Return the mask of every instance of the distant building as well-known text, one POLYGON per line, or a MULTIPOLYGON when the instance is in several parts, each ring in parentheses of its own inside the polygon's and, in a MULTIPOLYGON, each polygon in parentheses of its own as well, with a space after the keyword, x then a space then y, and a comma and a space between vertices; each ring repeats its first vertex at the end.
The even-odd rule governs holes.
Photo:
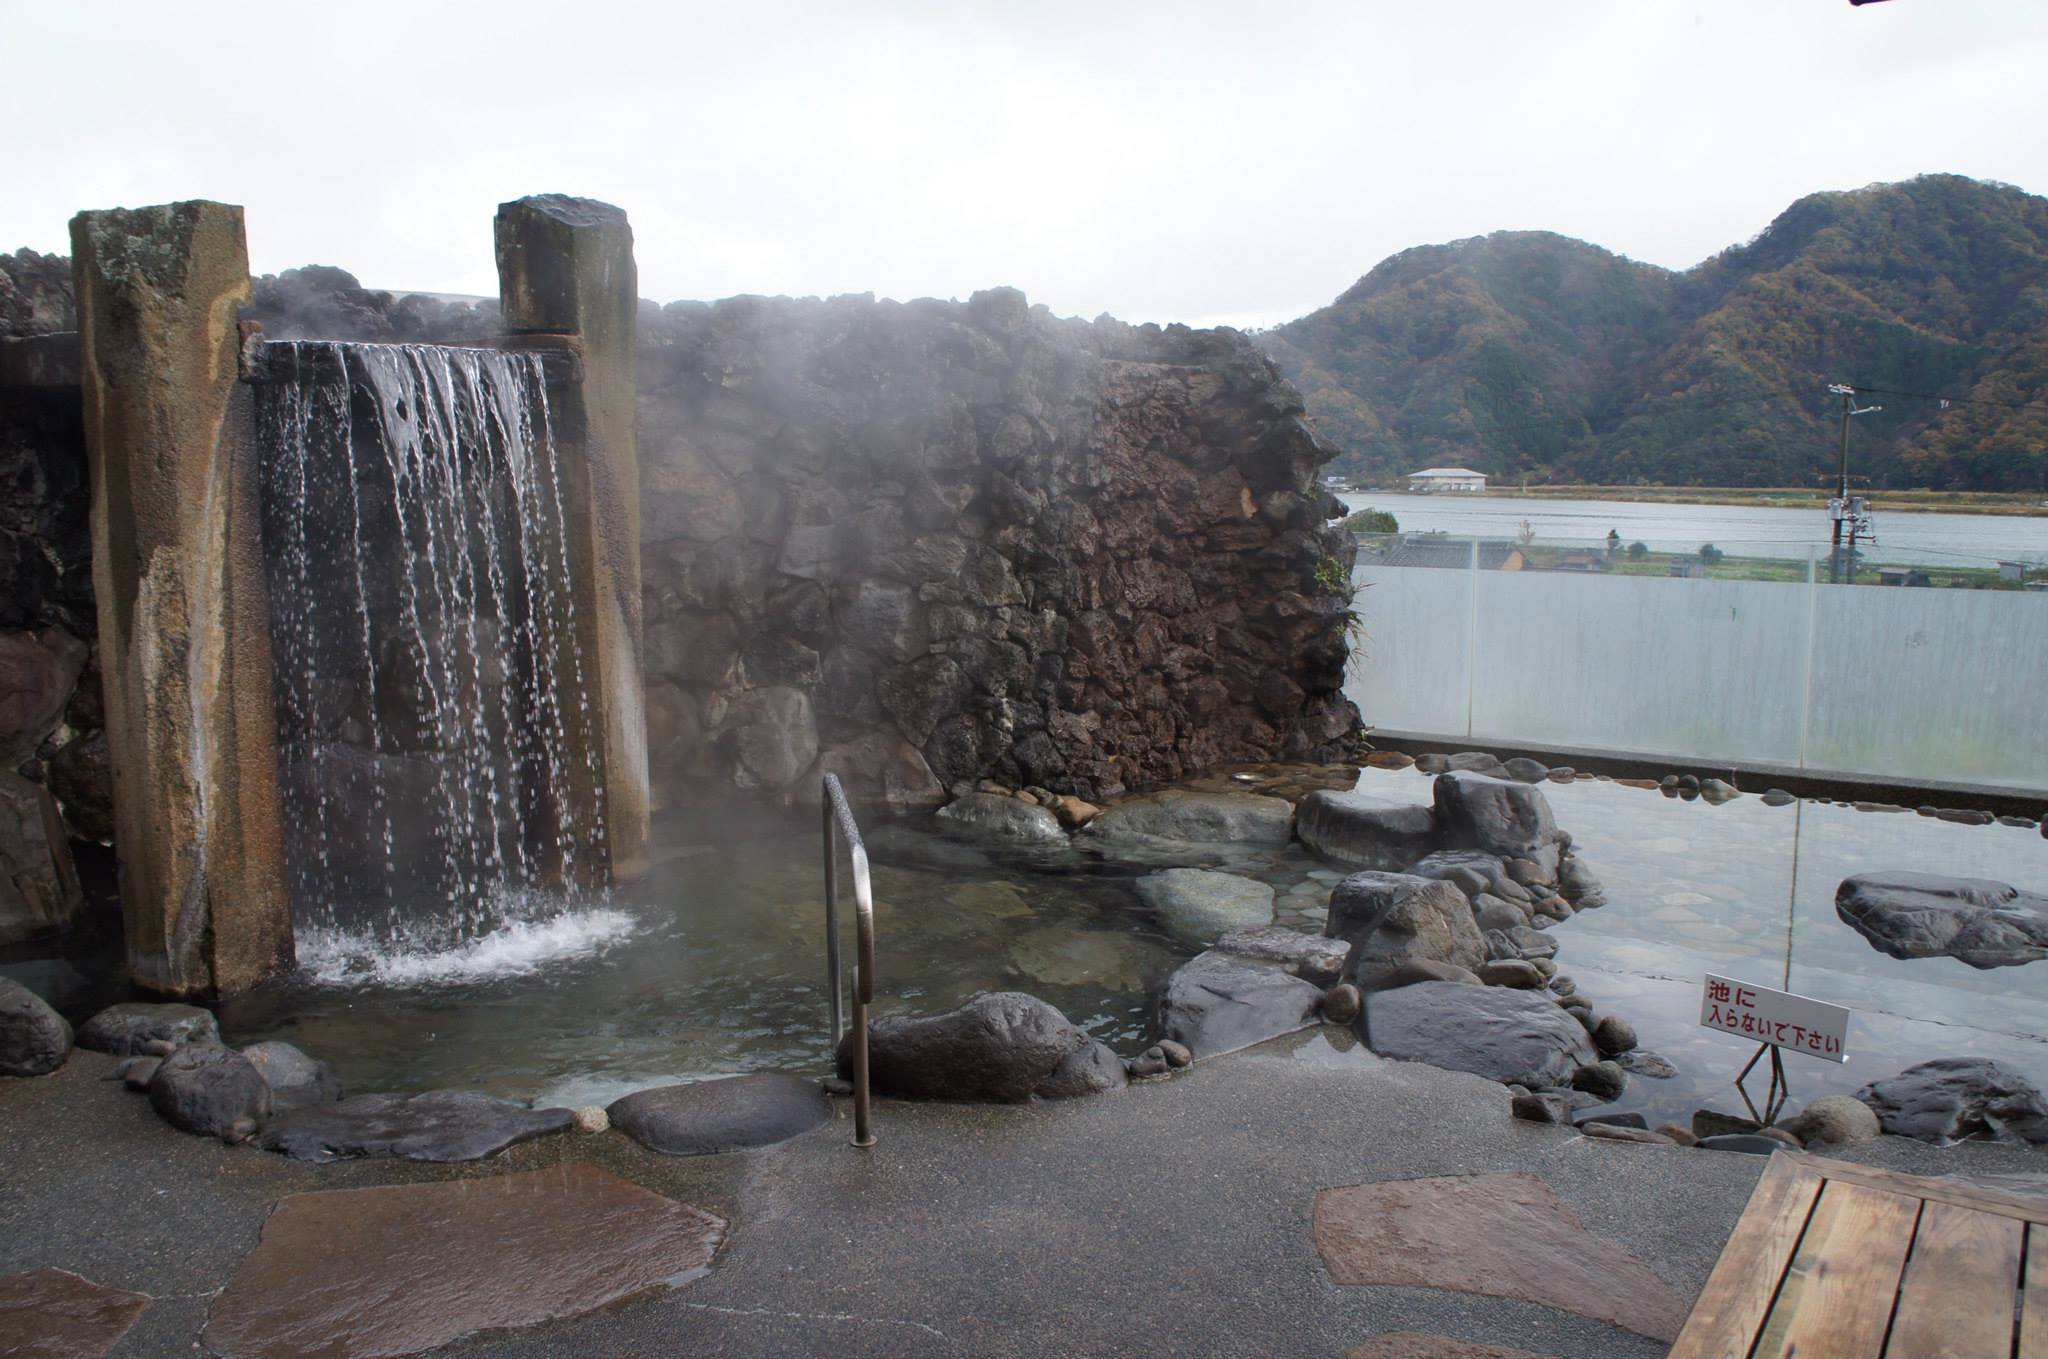
POLYGON ((1486 489, 1487 475, 1467 469, 1438 467, 1423 469, 1408 475, 1408 489, 1412 492, 1430 493, 1435 492, 1480 492, 1486 489))

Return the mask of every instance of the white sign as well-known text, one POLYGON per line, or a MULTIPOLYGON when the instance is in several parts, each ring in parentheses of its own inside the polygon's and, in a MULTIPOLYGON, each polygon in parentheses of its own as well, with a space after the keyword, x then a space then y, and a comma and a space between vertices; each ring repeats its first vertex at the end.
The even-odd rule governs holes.
POLYGON ((1699 1023, 1703 1026, 1757 1043, 1772 1045, 1839 1063, 1847 1061, 1845 1050, 1850 1010, 1839 1006, 1709 973, 1704 979, 1699 1023))

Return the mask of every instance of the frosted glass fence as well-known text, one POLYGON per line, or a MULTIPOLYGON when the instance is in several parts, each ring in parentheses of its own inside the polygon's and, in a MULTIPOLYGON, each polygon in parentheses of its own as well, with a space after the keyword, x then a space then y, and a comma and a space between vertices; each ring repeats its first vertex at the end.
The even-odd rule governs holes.
POLYGON ((2048 790, 2048 593, 1999 576, 1997 563, 1933 553, 1908 584, 1881 586, 1876 567, 1860 566, 1857 585, 1830 584, 1828 548, 1727 544, 1713 563, 1678 555, 1609 553, 1605 545, 1521 544, 1409 535, 1361 538, 1355 605, 1364 636, 1355 638, 1347 691, 1369 724, 1385 730, 1501 743, 1649 754, 1702 763, 1759 763, 1824 772, 2048 790))

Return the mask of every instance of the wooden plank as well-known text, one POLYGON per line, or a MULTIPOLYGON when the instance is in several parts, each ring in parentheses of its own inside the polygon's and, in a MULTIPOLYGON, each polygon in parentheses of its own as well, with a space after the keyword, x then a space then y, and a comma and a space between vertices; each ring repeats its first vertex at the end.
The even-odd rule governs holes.
POLYGON ((1931 1200, 1923 1209, 1902 1284, 1885 1359, 2003 1359, 2010 1353, 2027 1225, 2017 1220, 1931 1200))
POLYGON ((2038 1223, 2048 1223, 2048 1201, 2016 1195, 1993 1188, 1867 1167, 1802 1153, 1788 1152, 1779 1153, 1831 1180, 1972 1208, 1986 1213, 2038 1223))
POLYGON ((1880 1359, 1896 1294, 1922 1205, 1916 1197, 1830 1180, 1822 1189, 1754 1349, 1755 1359, 1880 1359))
POLYGON ((2048 1226, 2037 1225, 2030 1226, 2026 1251, 2026 1273, 2022 1293, 2021 1312, 2022 1318, 2015 1359, 2048 1359, 2048 1226))
POLYGON ((1744 1356, 1775 1299, 1777 1285, 1805 1229, 1823 1183, 1819 1173, 1782 1153, 1773 1156, 1733 1231, 1667 1359, 1728 1359, 1729 1355, 1744 1356))

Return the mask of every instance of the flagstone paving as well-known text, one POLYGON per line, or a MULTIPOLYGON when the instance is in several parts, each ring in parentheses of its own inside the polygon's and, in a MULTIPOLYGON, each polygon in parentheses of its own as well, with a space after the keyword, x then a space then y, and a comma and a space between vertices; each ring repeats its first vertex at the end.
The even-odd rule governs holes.
POLYGON ((1639 1259, 1585 1229, 1557 1195, 1537 1176, 1518 1173, 1437 1177, 1326 1189, 1315 1195, 1314 1238, 1334 1280, 1340 1284, 1420 1286, 1526 1300, 1571 1311, 1665 1341, 1674 1338, 1685 1317, 1686 1303, 1639 1259))
POLYGON ((215 1301, 202 1340, 221 1359, 399 1359, 489 1331, 529 1326, 581 1315, 640 1294, 679 1287, 706 1272, 726 1231, 724 1220, 646 1190, 586 1163, 569 1163, 534 1171, 450 1182, 302 1193, 281 1199, 264 1224, 260 1242, 215 1301))
POLYGON ((99 1359, 126 1334, 151 1301, 147 1295, 105 1287, 63 1269, 43 1268, 0 1279, 0 1359, 99 1359))

